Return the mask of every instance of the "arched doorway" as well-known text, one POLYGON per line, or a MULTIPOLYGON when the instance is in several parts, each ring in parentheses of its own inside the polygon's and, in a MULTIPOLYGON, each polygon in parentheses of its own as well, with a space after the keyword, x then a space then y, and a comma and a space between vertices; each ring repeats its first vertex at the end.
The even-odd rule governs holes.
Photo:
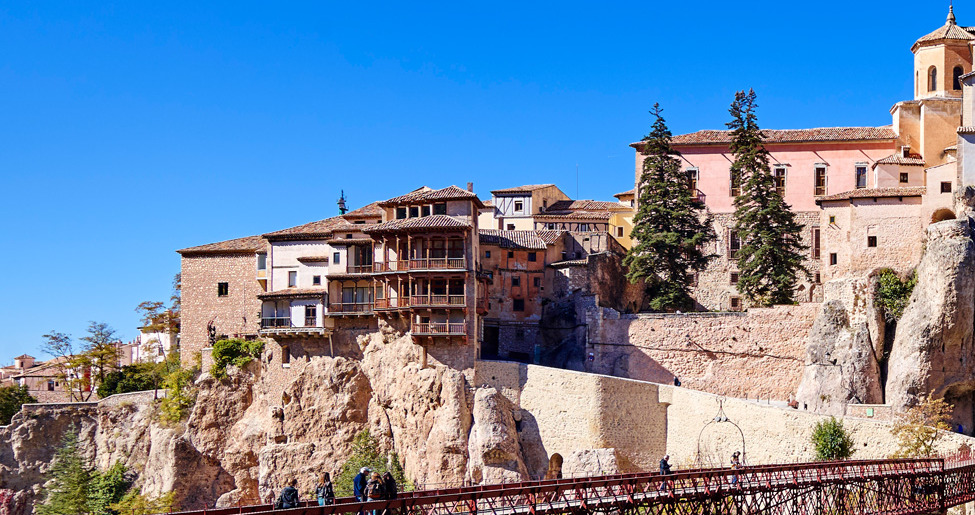
POLYGON ((931 223, 935 223, 940 222, 946 220, 951 220, 956 218, 955 214, 951 210, 946 208, 942 208, 934 212, 932 216, 931 223))

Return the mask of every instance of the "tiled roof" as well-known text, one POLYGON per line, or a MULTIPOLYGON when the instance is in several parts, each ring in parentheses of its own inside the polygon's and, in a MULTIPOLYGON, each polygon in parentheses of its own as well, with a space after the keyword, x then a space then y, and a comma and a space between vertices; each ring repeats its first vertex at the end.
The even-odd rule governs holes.
POLYGON ((493 202, 491 199, 487 199, 481 202, 486 207, 494 207, 494 203, 493 202))
POLYGON ((345 245, 366 244, 370 244, 374 241, 370 238, 332 238, 325 242, 331 245, 345 245))
POLYGON ((959 134, 975 134, 975 126, 961 126, 963 127, 958 127, 957 132, 959 134))
POLYGON ((368 233, 379 232, 387 232, 410 231, 436 229, 445 229, 449 230, 462 229, 466 229, 472 226, 468 223, 447 215, 433 215, 424 217, 401 219, 393 220, 372 226, 364 231, 368 233))
POLYGON ((425 186, 404 195, 396 197, 377 203, 380 206, 392 206, 406 204, 415 204, 434 201, 459 200, 472 199, 478 207, 483 205, 474 193, 453 185, 444 188, 435 190, 425 186))
MULTIPOLYGON (((762 130, 765 143, 831 142, 838 141, 853 141, 892 140, 897 137, 890 125, 882 127, 834 127, 803 129, 771 130, 762 130)), ((676 145, 705 144, 729 144, 732 140, 732 130, 703 130, 692 133, 673 136, 672 143, 676 145)), ((630 145, 634 147, 641 147, 643 142, 637 142, 630 145)))
POLYGON ((942 150, 944 151, 942 152, 950 152, 957 151, 957 145, 951 145, 942 150))
POLYGON ((247 253, 256 252, 265 248, 266 243, 263 237, 257 235, 229 240, 193 247, 177 250, 177 252, 184 255, 195 254, 224 254, 247 253))
POLYGON ((912 47, 912 51, 915 51, 917 47, 924 43, 949 39, 966 41, 971 40, 975 40, 975 36, 965 28, 960 27, 956 24, 953 9, 950 7, 946 23, 941 27, 917 40, 912 47))
POLYGON ((23 355, 18 356, 15 358, 13 359, 35 359, 34 357, 27 354, 23 354, 23 355))
POLYGON ((496 190, 490 191, 494 195, 517 194, 520 193, 530 193, 536 190, 542 189, 555 186, 554 184, 536 184, 534 185, 526 185, 510 188, 496 190))
POLYGON ((310 256, 301 256, 296 259, 300 262, 327 262, 330 260, 329 256, 323 255, 314 255, 310 256))
POLYGON ((547 248, 546 241, 539 236, 536 231, 530 230, 479 230, 480 243, 483 245, 491 245, 511 249, 521 249, 544 250, 547 248))
MULTIPOLYGON (((282 240, 312 238, 329 238, 334 230, 339 230, 345 226, 354 226, 339 216, 330 218, 301 225, 265 234, 263 236, 269 240, 282 240)), ((360 228, 363 226, 356 226, 360 228)))
POLYGON ((615 198, 618 198, 629 195, 635 195, 635 189, 632 189, 625 191, 614 195, 615 198))
POLYGON ((582 266, 587 265, 587 259, 579 259, 575 260, 568 260, 551 263, 549 266, 555 268, 560 268, 572 266, 582 266))
POLYGON ((893 154, 878 160, 874 163, 873 167, 883 164, 893 164, 907 166, 924 166, 925 164, 924 160, 919 156, 913 155, 910 157, 904 157, 899 154, 893 154))
POLYGON ((262 293, 257 295, 258 299, 265 300, 279 298, 301 298, 322 297, 329 292, 323 287, 318 289, 310 288, 298 289, 300 288, 292 288, 270 292, 262 293))
POLYGON ((903 197, 913 197, 925 195, 926 187, 894 187, 892 188, 877 188, 869 189, 863 188, 817 198, 816 203, 818 204, 825 201, 830 201, 845 200, 861 198, 880 198, 903 197))
POLYGON ((556 243, 560 237, 564 234, 564 231, 550 230, 539 230, 535 231, 540 238, 547 244, 551 245, 556 243))
POLYGON ((380 207, 378 202, 374 202, 352 211, 346 213, 341 217, 348 219, 352 219, 371 218, 380 217, 384 214, 384 210, 380 207))
POLYGON ((533 216, 538 219, 560 219, 571 218, 595 220, 609 219, 613 212, 622 211, 629 211, 630 208, 617 202, 586 200, 562 200, 554 203, 542 212, 533 216))

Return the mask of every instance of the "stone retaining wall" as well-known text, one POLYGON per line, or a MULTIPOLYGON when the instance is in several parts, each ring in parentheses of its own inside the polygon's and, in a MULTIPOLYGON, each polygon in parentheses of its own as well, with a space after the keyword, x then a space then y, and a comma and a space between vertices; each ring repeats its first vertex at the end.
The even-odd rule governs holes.
POLYGON ((117 394, 95 401, 85 402, 32 403, 22 405, 22 409, 25 413, 38 410, 45 409, 73 407, 112 407, 127 404, 137 404, 141 405, 150 404, 156 398, 160 399, 166 397, 166 391, 161 389, 117 394))

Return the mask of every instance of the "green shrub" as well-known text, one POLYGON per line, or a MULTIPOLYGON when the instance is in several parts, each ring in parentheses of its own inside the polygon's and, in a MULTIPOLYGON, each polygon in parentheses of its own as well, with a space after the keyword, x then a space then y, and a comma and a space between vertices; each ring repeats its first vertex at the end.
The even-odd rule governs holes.
POLYGON ((193 379, 199 371, 198 367, 187 369, 183 367, 178 349, 170 353, 164 363, 164 373, 162 385, 166 392, 166 397, 160 402, 161 417, 163 421, 175 423, 181 421, 189 412, 195 401, 195 390, 193 386, 193 379))
POLYGON ((8 425, 15 414, 20 411, 22 405, 28 403, 36 403, 37 399, 30 395, 26 386, 8 386, 4 387, 0 387, 0 425, 8 425))
POLYGON ((882 311, 886 320, 891 323, 896 322, 902 315, 909 301, 912 292, 917 282, 916 272, 912 272, 906 279, 902 280, 895 271, 888 269, 882 269, 878 276, 878 282, 875 297, 875 306, 882 311))
POLYGON ((412 483, 406 480, 404 471, 397 454, 393 452, 386 454, 380 452, 378 442, 373 438, 368 430, 364 430, 356 435, 352 443, 352 452, 333 480, 336 497, 353 496, 353 480, 362 467, 367 467, 374 472, 382 474, 388 471, 392 474, 397 483, 399 491, 406 491, 414 489, 412 483))
POLYGON ((854 452, 854 442, 845 429, 842 422, 834 417, 830 417, 830 419, 818 422, 815 427, 812 434, 811 440, 814 446, 817 460, 823 461, 845 459, 849 458, 854 452))
POLYGON ((46 481, 40 492, 41 501, 34 509, 40 515, 111 515, 119 513, 109 507, 113 504, 119 502, 130 488, 132 481, 131 476, 123 464, 118 461, 104 473, 91 468, 83 455, 76 432, 70 431, 64 435, 61 445, 56 452, 54 461, 45 476, 46 481))
POLYGON ((109 372, 102 383, 98 386, 97 393, 102 398, 112 395, 139 391, 152 390, 160 387, 165 370, 164 363, 138 363, 122 367, 116 371, 109 372))
POLYGON ((226 367, 232 364, 238 367, 242 367, 246 365, 254 359, 259 357, 264 347, 264 341, 248 341, 240 339, 226 339, 217 341, 213 346, 211 354, 214 361, 211 372, 214 377, 221 378, 226 377, 226 367))

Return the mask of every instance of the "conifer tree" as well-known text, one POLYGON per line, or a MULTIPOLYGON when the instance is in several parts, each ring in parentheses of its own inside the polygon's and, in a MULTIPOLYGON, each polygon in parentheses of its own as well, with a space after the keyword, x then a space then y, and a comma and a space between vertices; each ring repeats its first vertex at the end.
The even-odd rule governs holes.
POLYGON ((56 452, 53 463, 47 475, 51 482, 42 491, 43 501, 35 510, 41 515, 84 515, 90 512, 88 507, 92 474, 92 470, 88 467, 79 447, 78 434, 73 431, 68 431, 63 437, 60 448, 56 452))
POLYGON ((693 304, 689 291, 693 273, 704 269, 714 256, 706 253, 705 246, 715 239, 711 216, 697 199, 697 192, 690 190, 686 173, 681 168, 680 153, 671 146, 672 135, 661 115, 662 110, 656 102, 651 113, 655 119, 651 131, 644 139, 644 156, 643 169, 639 182, 639 207, 634 219, 634 227, 631 235, 635 243, 624 259, 628 279, 632 282, 642 279, 647 279, 650 310, 665 311, 691 308, 693 304))
POLYGON ((734 228, 741 242, 741 248, 736 254, 739 272, 738 289, 749 301, 762 306, 792 303, 799 273, 808 273, 803 263, 805 246, 801 242, 802 225, 796 221, 796 217, 777 190, 774 177, 769 164, 769 154, 763 144, 763 136, 757 124, 755 91, 738 91, 730 109, 732 121, 726 125, 732 130, 731 152, 734 156, 731 172, 733 180, 741 184, 740 194, 734 200, 736 221, 734 228))

